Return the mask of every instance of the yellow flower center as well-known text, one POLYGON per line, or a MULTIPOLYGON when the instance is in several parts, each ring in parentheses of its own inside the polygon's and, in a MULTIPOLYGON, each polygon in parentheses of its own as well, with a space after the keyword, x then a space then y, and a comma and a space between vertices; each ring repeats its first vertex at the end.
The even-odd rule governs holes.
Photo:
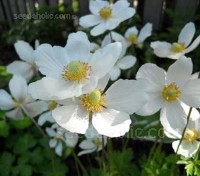
POLYGON ((54 110, 56 108, 57 104, 57 102, 55 101, 50 101, 48 105, 48 109, 50 110, 54 110))
POLYGON ((63 73, 62 75, 64 79, 71 81, 75 81, 79 82, 84 79, 88 77, 88 73, 91 69, 91 67, 86 63, 78 61, 72 61, 64 68, 63 73))
POLYGON ((93 112, 100 112, 102 108, 102 106, 105 106, 105 98, 103 94, 102 96, 102 91, 98 90, 95 90, 90 93, 85 95, 81 98, 81 104, 88 110, 86 111, 93 112))
POLYGON ((164 86, 162 92, 162 96, 165 101, 170 102, 177 100, 179 98, 180 94, 181 93, 179 89, 175 83, 171 83, 171 84, 164 86))
POLYGON ((100 9, 99 13, 102 18, 106 20, 111 17, 112 11, 113 10, 109 7, 104 7, 100 9))
POLYGON ((171 48, 171 52, 172 51, 176 53, 183 52, 185 48, 184 43, 173 43, 171 48))
POLYGON ((138 40, 138 36, 135 34, 131 34, 127 37, 127 41, 134 43, 138 40))
POLYGON ((94 139, 94 143, 98 149, 99 148, 102 146, 102 142, 98 139, 96 139, 95 141, 94 139))
POLYGON ((198 139, 199 135, 200 134, 196 131, 198 130, 192 129, 187 129, 184 134, 184 140, 188 142, 192 142, 198 139))

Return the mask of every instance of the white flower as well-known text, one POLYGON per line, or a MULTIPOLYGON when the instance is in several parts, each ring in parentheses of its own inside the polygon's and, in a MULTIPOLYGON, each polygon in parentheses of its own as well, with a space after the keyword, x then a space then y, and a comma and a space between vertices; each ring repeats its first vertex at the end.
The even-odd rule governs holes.
POLYGON ((41 126, 46 122, 50 122, 51 123, 55 122, 54 118, 52 116, 52 110, 56 108, 57 106, 57 102, 55 101, 49 101, 48 104, 48 110, 49 111, 45 112, 39 116, 38 120, 38 124, 41 126))
POLYGON ((155 113, 161 109, 161 118, 160 118, 162 125, 166 128, 178 126, 181 117, 184 112, 180 104, 182 102, 192 107, 196 108, 200 106, 200 79, 190 79, 192 73, 193 65, 191 59, 186 57, 182 57, 175 62, 175 63, 171 65, 166 73, 165 71, 154 64, 147 63, 143 65, 139 70, 136 76, 137 80, 144 80, 146 83, 146 90, 149 95, 149 99, 147 103, 136 113, 142 115, 150 115, 155 113))
POLYGON ((110 34, 106 35, 102 42, 102 47, 103 47, 113 42, 113 41, 118 42, 120 42, 122 45, 122 51, 119 57, 119 58, 110 72, 110 76, 112 81, 116 80, 120 75, 121 74, 121 70, 130 69, 128 68, 134 67, 132 66, 136 63, 136 59, 137 60, 135 56, 127 55, 126 57, 125 55, 127 48, 127 42, 126 42, 124 37, 121 35, 115 32, 111 32, 110 34))
POLYGON ((107 76, 100 80, 95 90, 78 98, 78 100, 73 102, 75 103, 73 104, 56 108, 52 113, 55 120, 58 124, 69 131, 84 134, 88 128, 90 120, 99 134, 111 137, 117 137, 122 136, 129 131, 131 121, 129 115, 137 111, 146 101, 146 95, 144 91, 144 85, 142 81, 130 80, 119 80, 112 85, 105 93, 102 92, 105 88, 110 77, 107 76), (92 112, 92 117, 90 116, 92 112))
POLYGON ((192 40, 196 31, 194 23, 190 22, 188 23, 187 23, 181 31, 178 38, 178 42, 171 43, 158 41, 154 42, 151 43, 151 47, 152 47, 156 56, 164 58, 177 59, 193 50, 199 45, 200 41, 200 36, 199 36, 194 40, 192 44, 191 43, 192 40))
POLYGON ((135 26, 128 29, 127 30, 125 33, 125 35, 126 41, 128 46, 130 46, 132 43, 137 45, 142 44, 147 37, 151 36, 152 30, 152 24, 150 23, 146 23, 138 34, 138 30, 135 26))
POLYGON ((98 49, 101 47, 97 44, 93 42, 90 44, 90 51, 93 53, 98 49))
POLYGON ((6 115, 7 117, 16 119, 20 119, 24 118, 23 112, 27 114, 30 117, 34 117, 40 114, 44 111, 48 109, 48 106, 46 102, 42 101, 35 101, 28 92, 28 89, 26 81, 23 77, 15 75, 12 78, 9 83, 9 88, 12 95, 12 97, 4 90, 2 88, 0 91, 0 95, 1 99, 0 104, 0 109, 3 110, 12 110, 6 113, 6 115), (14 100, 12 99, 13 96, 14 100))
POLYGON ((116 42, 96 51, 93 53, 90 52, 90 43, 85 33, 81 32, 77 32, 69 35, 66 47, 64 48, 57 46, 52 47, 51 45, 45 44, 41 45, 35 52, 35 59, 40 72, 47 76, 42 79, 34 83, 30 84, 30 91, 32 95, 35 99, 52 100, 63 100, 75 96, 79 96, 88 92, 94 89, 99 79, 106 75, 111 69, 115 63, 119 56, 121 51, 121 44, 116 42), (104 61, 101 60, 104 59, 104 61))
POLYGON ((95 151, 99 151, 102 150, 104 144, 105 147, 107 143, 107 137, 103 136, 100 135, 91 124, 90 126, 87 130, 85 134, 86 138, 86 140, 83 140, 79 145, 80 148, 84 150, 80 152, 79 151, 78 156, 82 156, 80 155, 91 153, 95 151))
POLYGON ((95 26, 91 31, 91 35, 96 36, 97 36, 103 33, 107 30, 112 30, 116 28, 120 23, 132 17, 135 13, 135 9, 128 6, 131 5, 126 1, 128 0, 120 0, 113 4, 109 4, 109 2, 108 1, 98 0, 91 0, 90 3, 89 7, 92 14, 84 16, 80 18, 80 25, 83 27, 87 28, 95 26))
POLYGON ((183 133, 183 131, 186 125, 186 121, 182 119, 184 119, 188 115, 189 111, 189 107, 183 104, 182 105, 182 106, 184 110, 183 118, 179 118, 181 119, 175 128, 169 129, 164 129, 164 131, 167 137, 177 140, 172 143, 172 146, 175 152, 178 150, 178 154, 182 155, 186 157, 193 157, 196 152, 198 151, 200 144, 200 142, 198 141, 200 133, 200 115, 198 111, 194 108, 193 108, 190 116, 190 120, 184 134, 183 133), (178 149, 179 142, 180 144, 180 140, 182 137, 182 133, 183 135, 184 135, 183 140, 180 145, 179 149, 178 149))
POLYGON ((63 142, 69 147, 75 147, 78 141, 78 135, 74 133, 71 133, 60 127, 57 124, 53 124, 50 128, 48 126, 46 129, 47 134, 51 137, 50 142, 49 140, 49 145, 51 148, 55 148, 55 151, 57 155, 62 156, 63 146, 62 142, 63 142))
MULTIPOLYGON (((28 81, 36 74, 37 70, 37 68, 35 64, 33 53, 34 50, 33 49, 30 45, 30 44, 24 41, 17 41, 14 45, 16 51, 19 56, 23 61, 15 61, 8 65, 7 68, 7 72, 12 74, 19 75, 23 77, 28 81)), ((38 46, 38 42, 36 40, 36 47, 38 46)))

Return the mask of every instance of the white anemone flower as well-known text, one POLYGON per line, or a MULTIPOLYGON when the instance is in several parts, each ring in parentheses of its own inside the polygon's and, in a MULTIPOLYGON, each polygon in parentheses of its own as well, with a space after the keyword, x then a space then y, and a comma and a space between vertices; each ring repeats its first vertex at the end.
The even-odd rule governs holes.
POLYGON ((34 117, 40 114, 48 109, 48 106, 46 102, 42 101, 35 101, 28 92, 28 87, 26 81, 23 77, 16 75, 14 75, 12 79, 11 79, 9 83, 9 87, 12 97, 4 90, 2 88, 0 91, 0 95, 1 99, 0 104, 0 109, 3 110, 11 110, 6 113, 6 116, 10 118, 17 119, 23 119, 24 117, 24 113, 30 117, 34 117), (13 97, 14 99, 11 98, 13 97))
POLYGON ((150 23, 146 23, 140 31, 139 33, 138 30, 138 29, 134 26, 126 30, 128 31, 125 32, 125 36, 128 47, 129 46, 132 44, 139 45, 143 43, 145 39, 149 37, 150 35, 151 37, 152 31, 152 24, 150 23))
POLYGON ((196 31, 194 23, 190 22, 188 23, 187 23, 181 31, 178 38, 178 42, 171 43, 159 41, 152 42, 151 45, 152 49, 153 49, 156 56, 163 58, 178 59, 182 56, 192 51, 199 45, 200 41, 200 36, 199 36, 192 42, 195 32, 196 31))
MULTIPOLYGON (((15 61, 8 65, 7 68, 7 72, 12 74, 19 75, 23 77, 28 81, 35 75, 37 71, 37 67, 36 67, 34 58, 33 54, 34 50, 30 44, 24 41, 18 40, 14 45, 16 51, 22 61, 15 61)), ((38 40, 36 40, 35 45, 35 50, 39 45, 39 44, 38 40)))
POLYGON ((62 127, 72 132, 84 134, 89 126, 90 121, 99 134, 111 137, 117 137, 122 136, 129 131, 130 126, 131 122, 130 115, 140 109, 142 105, 146 102, 147 97, 144 91, 144 85, 143 81, 129 80, 117 80, 104 94, 103 92, 109 80, 109 75, 100 80, 95 90, 78 98, 79 99, 70 105, 64 106, 59 107, 53 110, 52 114, 56 122, 62 127))
POLYGON ((48 127, 45 129, 47 133, 51 138, 49 142, 49 145, 51 148, 55 148, 55 153, 60 156, 62 156, 63 148, 63 142, 65 143, 67 147, 69 147, 74 148, 78 142, 78 135, 74 133, 71 133, 60 127, 56 124, 54 124, 50 127, 48 127))
POLYGON ((80 24, 82 27, 87 28, 95 26, 91 31, 91 35, 96 36, 97 36, 104 33, 107 30, 112 30, 116 28, 122 22, 132 17, 135 13, 135 9, 131 7, 129 7, 130 3, 129 4, 127 0, 120 0, 113 4, 111 4, 107 1, 99 0, 94 0, 90 1, 89 7, 92 14, 84 16, 80 18, 80 24))
MULTIPOLYGON (((186 125, 186 121, 184 120, 180 120, 179 124, 175 124, 178 125, 174 128, 168 129, 164 129, 166 136, 175 140, 172 144, 172 146, 175 152, 176 152, 178 148, 178 152, 177 153, 184 156, 185 157, 189 158, 194 156, 194 154, 198 151, 200 144, 200 142, 198 141, 200 133, 200 115, 198 111, 194 108, 193 108, 191 112, 190 119, 187 127, 184 134, 183 133, 184 129, 186 125), (181 143, 179 149, 178 147, 183 134, 183 139, 181 143)), ((183 118, 179 118, 182 119, 186 119, 187 116, 189 112, 189 107, 183 104, 182 105, 182 106, 184 110, 183 118)))
POLYGON ((125 56, 127 48, 127 42, 126 42, 124 37, 118 33, 116 32, 111 32, 110 34, 106 35, 102 42, 102 47, 103 47, 113 42, 113 41, 118 42, 120 42, 122 45, 122 51, 119 57, 119 58, 112 69, 111 70, 109 74, 110 74, 110 79, 113 81, 118 79, 121 73, 121 70, 125 70, 130 68, 133 67, 137 60, 135 56, 129 55, 127 55, 125 56))
POLYGON ((200 107, 200 79, 190 79, 192 74, 193 66, 191 59, 183 56, 179 59, 173 64, 169 67, 167 73, 161 68, 153 64, 148 63, 143 65, 139 70, 136 76, 137 80, 144 80, 146 84, 146 91, 149 96, 147 103, 136 113, 143 116, 150 115, 155 113, 161 109, 161 118, 160 118, 162 125, 166 128, 177 126, 179 123, 181 115, 184 113, 183 109, 180 103, 182 102, 191 107, 195 108, 200 107))
POLYGON ((79 155, 77 156, 85 155, 83 154, 88 154, 96 151, 98 152, 102 150, 103 146, 105 147, 107 143, 107 137, 100 135, 92 125, 90 125, 90 126, 87 130, 85 134, 86 139, 82 141, 79 145, 79 147, 83 150, 77 154, 79 155))
POLYGON ((86 34, 82 32, 77 32, 69 35, 66 47, 64 48, 57 46, 52 47, 51 45, 47 44, 40 45, 40 46, 35 52, 35 57, 36 63, 39 68, 39 70, 45 77, 38 81, 30 84, 29 88, 32 95, 35 99, 52 100, 62 100, 87 93, 95 88, 99 79, 106 75, 111 69, 120 55, 121 49, 121 44, 116 42, 106 46, 106 47, 97 50, 93 53, 90 52, 91 47, 90 43, 86 34), (101 59, 104 58, 104 61, 101 59))

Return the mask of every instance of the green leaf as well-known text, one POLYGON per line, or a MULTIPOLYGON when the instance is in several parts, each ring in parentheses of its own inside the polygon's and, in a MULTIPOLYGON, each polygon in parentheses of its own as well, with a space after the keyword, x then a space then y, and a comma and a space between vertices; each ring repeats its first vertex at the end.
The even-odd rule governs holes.
POLYGON ((31 127, 32 122, 30 118, 27 117, 21 120, 12 120, 11 123, 16 129, 25 129, 29 127, 30 125, 31 127))
POLYGON ((36 140, 31 134, 27 134, 25 135, 20 138, 19 137, 15 144, 14 149, 14 153, 19 154, 20 154, 27 151, 29 149, 35 146, 36 144, 36 140))
POLYGON ((9 128, 10 130, 8 123, 7 125, 6 121, 2 120, 1 122, 0 120, 0 136, 5 137, 7 137, 9 134, 9 128))
POLYGON ((29 165, 21 165, 20 168, 20 176, 31 176, 33 171, 32 172, 32 167, 29 165))
POLYGON ((194 164, 192 163, 190 163, 185 166, 185 167, 187 175, 188 176, 192 176, 194 171, 194 164))
POLYGON ((15 158, 12 154, 8 152, 5 152, 1 155, 0 160, 0 172, 1 176, 9 176, 10 174, 10 170, 11 172, 12 165, 15 159, 15 158))

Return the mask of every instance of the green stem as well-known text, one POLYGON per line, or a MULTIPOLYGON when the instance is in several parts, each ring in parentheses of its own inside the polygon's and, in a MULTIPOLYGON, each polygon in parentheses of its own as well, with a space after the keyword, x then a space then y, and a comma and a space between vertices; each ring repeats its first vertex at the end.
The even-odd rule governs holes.
POLYGON ((79 159, 73 149, 72 154, 74 158, 75 162, 77 162, 80 167, 82 171, 84 176, 89 176, 85 168, 79 159))
POLYGON ((176 155, 177 155, 179 148, 184 138, 185 131, 186 131, 190 118, 191 113, 193 108, 191 107, 190 106, 189 112, 187 118, 186 126, 185 127, 183 131, 181 139, 179 143, 176 151, 176 155))

